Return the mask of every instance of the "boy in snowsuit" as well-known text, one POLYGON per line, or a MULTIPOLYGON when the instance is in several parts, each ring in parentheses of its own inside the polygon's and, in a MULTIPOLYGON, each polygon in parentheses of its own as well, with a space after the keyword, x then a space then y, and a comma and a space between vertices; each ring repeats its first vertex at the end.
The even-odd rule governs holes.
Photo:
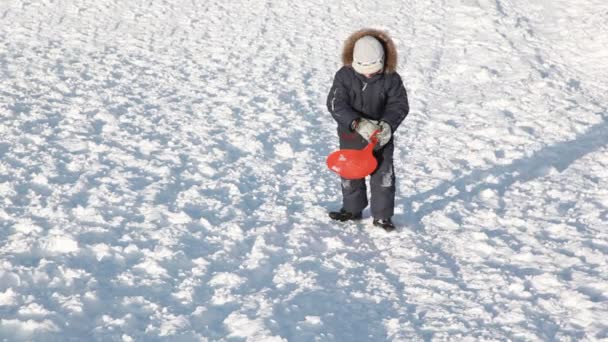
MULTIPOLYGON (((381 130, 377 137, 379 141, 374 153, 379 165, 370 178, 371 194, 371 210, 374 225, 389 231, 396 229, 391 219, 394 213, 395 191, 395 177, 393 165, 394 133, 409 112, 409 107, 406 90, 400 76, 396 71, 397 61, 397 53, 394 43, 387 33, 372 29, 364 29, 354 33, 346 40, 342 54, 343 67, 337 72, 327 99, 327 107, 338 126, 339 143, 341 149, 362 149, 368 144, 374 131, 381 130)), ((365 179, 349 180, 343 178, 341 183, 343 199, 343 205, 340 211, 329 212, 329 216, 336 221, 361 220, 363 210, 368 204, 365 179)))

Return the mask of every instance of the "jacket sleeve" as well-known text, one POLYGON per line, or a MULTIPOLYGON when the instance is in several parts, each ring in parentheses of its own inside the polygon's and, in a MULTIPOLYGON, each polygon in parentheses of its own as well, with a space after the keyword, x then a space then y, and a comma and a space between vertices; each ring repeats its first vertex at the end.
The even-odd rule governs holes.
POLYGON ((398 74, 394 74, 391 80, 390 87, 387 93, 387 97, 385 111, 382 117, 382 120, 388 122, 394 132, 409 113, 409 104, 406 90, 401 78, 398 74))
POLYGON ((330 92, 327 99, 327 107, 332 116, 338 124, 338 125, 351 130, 352 122, 361 116, 358 112, 353 109, 349 103, 349 98, 348 89, 346 86, 345 77, 341 70, 336 73, 330 92))

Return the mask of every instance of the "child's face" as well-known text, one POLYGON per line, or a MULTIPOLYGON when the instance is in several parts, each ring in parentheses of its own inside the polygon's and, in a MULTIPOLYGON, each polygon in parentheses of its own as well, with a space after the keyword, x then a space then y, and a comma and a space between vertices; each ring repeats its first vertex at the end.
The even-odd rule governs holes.
POLYGON ((378 74, 382 71, 381 70, 379 71, 378 71, 374 73, 368 74, 364 74, 365 77, 369 79, 378 74))

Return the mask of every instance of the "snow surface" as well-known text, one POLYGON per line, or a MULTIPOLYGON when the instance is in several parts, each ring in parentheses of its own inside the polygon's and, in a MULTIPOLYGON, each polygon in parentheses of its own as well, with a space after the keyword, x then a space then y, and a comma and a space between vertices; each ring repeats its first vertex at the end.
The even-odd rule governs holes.
POLYGON ((474 340, 559 341, 608 339, 608 45, 608 4, 605 0, 551 1, 498 0, 319 1, 237 0, 220 1, 6 0, 0 2, 0 340, 192 341, 349 341, 474 340), (339 179, 323 165, 325 157, 337 147, 335 125, 323 104, 339 62, 342 41, 353 31, 366 25, 389 30, 400 50, 400 71, 409 92, 412 112, 397 133, 396 170, 398 180, 397 233, 387 234, 372 227, 367 210, 363 224, 330 223, 325 211, 340 208, 339 179))

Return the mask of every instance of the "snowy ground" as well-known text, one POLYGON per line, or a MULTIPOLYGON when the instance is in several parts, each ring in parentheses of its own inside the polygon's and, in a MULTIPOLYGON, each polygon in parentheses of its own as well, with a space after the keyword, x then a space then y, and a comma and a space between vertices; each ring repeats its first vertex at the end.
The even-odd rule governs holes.
POLYGON ((498 0, 312 1, 294 3, 276 0, 234 1, 3 0, 0 7, 0 339, 50 341, 85 340, 122 341, 160 340, 337 341, 484 340, 553 341, 608 339, 608 62, 608 3, 603 0, 553 1, 498 0), (339 208, 339 180, 324 167, 324 157, 336 148, 335 126, 323 103, 338 66, 341 43, 349 33, 366 25, 390 30, 401 52, 399 70, 408 88, 412 112, 397 133, 398 231, 390 235, 372 228, 369 217, 361 224, 330 223, 325 211, 339 208))

